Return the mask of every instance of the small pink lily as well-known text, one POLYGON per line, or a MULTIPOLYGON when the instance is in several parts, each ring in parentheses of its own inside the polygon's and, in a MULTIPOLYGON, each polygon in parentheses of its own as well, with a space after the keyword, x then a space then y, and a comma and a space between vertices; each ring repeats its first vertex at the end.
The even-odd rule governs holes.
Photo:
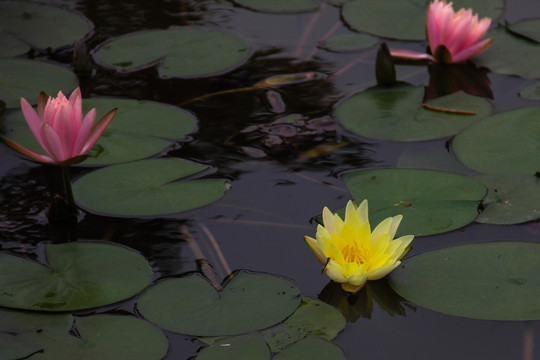
POLYGON ((452 2, 448 3, 444 0, 435 0, 430 5, 427 15, 427 25, 426 29, 429 45, 432 55, 422 53, 418 53, 410 50, 392 49, 390 50, 392 57, 410 60, 425 60, 449 63, 458 63, 463 62, 482 53, 487 50, 494 39, 487 39, 480 41, 485 35, 491 23, 491 18, 478 19, 478 14, 473 15, 472 9, 460 9, 457 13, 453 11, 452 2))
POLYGON ((39 153, 26 148, 11 140, 4 138, 5 142, 12 148, 36 161, 47 163, 54 163, 63 167, 81 162, 87 158, 86 153, 93 147, 113 118, 117 109, 113 109, 106 114, 93 126, 96 114, 96 109, 90 110, 83 119, 82 108, 82 97, 79 87, 67 99, 60 90, 56 98, 50 97, 41 91, 38 100, 37 113, 25 98, 21 98, 21 107, 27 123, 36 139, 48 155, 39 153))

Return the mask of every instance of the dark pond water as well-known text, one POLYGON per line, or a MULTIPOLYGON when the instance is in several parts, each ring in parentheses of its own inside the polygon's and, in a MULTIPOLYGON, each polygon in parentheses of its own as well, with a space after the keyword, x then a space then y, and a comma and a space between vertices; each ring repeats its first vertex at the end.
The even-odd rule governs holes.
MULTIPOLYGON (((82 214, 77 231, 78 239, 98 239, 124 244, 141 252, 154 266, 155 279, 197 270, 196 258, 179 229, 184 224, 200 243, 201 249, 220 277, 225 277, 230 269, 246 269, 282 275, 293 280, 305 296, 326 298, 328 278, 321 274, 321 267, 303 241, 303 235, 314 235, 317 226, 310 220, 326 206, 338 210, 350 197, 339 175, 351 169, 393 167, 402 152, 411 148, 428 152, 444 146, 448 139, 408 144, 368 140, 345 130, 331 118, 334 103, 351 93, 375 85, 374 64, 377 47, 358 53, 330 53, 317 48, 317 42, 324 37, 349 31, 341 21, 338 7, 323 3, 318 12, 286 15, 258 13, 238 7, 227 1, 48 1, 77 10, 89 18, 96 28, 86 42, 90 49, 110 38, 138 30, 190 25, 225 30, 243 37, 256 51, 246 64, 228 74, 202 79, 158 79, 155 67, 128 74, 120 74, 96 66, 94 76, 81 82, 82 90, 86 97, 105 96, 149 100, 177 104, 208 93, 249 86, 269 76, 304 71, 316 71, 330 76, 326 81, 283 86, 277 92, 261 91, 239 92, 193 102, 183 106, 200 119, 199 128, 185 144, 170 149, 169 154, 211 165, 215 171, 208 176, 228 179, 232 186, 223 199, 209 206, 163 218, 128 219, 82 214), (270 124, 291 114, 299 114, 307 120, 320 119, 308 126, 270 124), (305 157, 306 152, 321 144, 339 144, 334 150, 316 157, 305 157), (260 125, 259 131, 242 131, 248 127, 260 125), (211 238, 216 238, 219 248, 213 247, 211 238)), ((509 322, 473 320, 445 315, 424 309, 390 294, 389 307, 374 303, 372 313, 366 312, 365 295, 350 298, 350 322, 334 341, 343 348, 348 359, 534 359, 540 352, 533 346, 540 329, 540 322, 509 322)), ((45 212, 54 194, 62 191, 58 168, 35 164, 21 158, 5 146, 0 146, 0 185, 2 199, 0 217, 1 249, 27 253, 32 257, 43 256, 39 243, 63 237, 63 229, 49 227, 45 212)), ((539 241, 540 227, 537 222, 510 226, 475 224, 454 232, 414 239, 411 255, 452 245, 486 241, 539 241)), ((496 112, 539 103, 518 98, 517 91, 531 81, 489 73, 496 112)), ((202 343, 177 334, 168 333, 171 344, 167 359, 187 359, 195 355, 202 343)), ((508 1, 504 19, 511 21, 540 14, 540 6, 536 0, 508 1)), ((413 84, 428 84, 428 74, 424 67, 398 66, 398 78, 413 84)), ((37 57, 68 66, 71 60, 71 47, 37 57)), ((91 311, 95 313, 134 312, 134 300, 91 311)), ((78 168, 74 170, 75 177, 89 170, 78 168)))

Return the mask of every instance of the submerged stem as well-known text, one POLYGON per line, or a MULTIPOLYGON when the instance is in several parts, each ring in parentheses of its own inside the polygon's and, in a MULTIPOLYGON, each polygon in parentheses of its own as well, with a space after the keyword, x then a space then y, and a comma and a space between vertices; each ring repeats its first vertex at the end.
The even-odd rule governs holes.
POLYGON ((69 208, 75 211, 76 207, 73 194, 71 183, 71 178, 69 168, 69 166, 63 166, 61 168, 62 170, 62 174, 64 190, 67 202, 69 208))

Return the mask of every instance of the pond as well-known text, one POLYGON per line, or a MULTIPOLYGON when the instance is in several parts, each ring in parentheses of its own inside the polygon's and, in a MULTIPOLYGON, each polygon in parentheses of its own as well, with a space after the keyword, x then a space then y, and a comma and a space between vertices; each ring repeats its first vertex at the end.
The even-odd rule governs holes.
POLYGON ((311 0, 280 1, 172 0, 146 1, 56 0, 34 2, 0 1, 0 87, 2 136, 39 151, 20 109, 20 96, 35 106, 40 92, 71 94, 79 85, 85 113, 95 107, 99 118, 114 107, 119 110, 86 161, 69 166, 78 210, 75 222, 64 219, 58 197, 64 194, 61 167, 31 161, 4 144, 0 148, 0 224, 0 359, 359 359, 538 359, 535 338, 540 331, 539 280, 540 128, 540 76, 536 54, 540 55, 540 6, 536 0, 459 0, 454 4, 493 18, 487 37, 495 38, 489 50, 464 64, 386 62, 384 47, 426 52, 425 17, 428 0, 311 0), (324 206, 340 214, 350 199, 358 204, 368 198, 372 229, 385 218, 404 214, 396 236, 416 235, 400 266, 389 277, 371 281, 357 293, 348 293, 325 275, 324 268, 304 241, 304 236, 315 237, 324 206))

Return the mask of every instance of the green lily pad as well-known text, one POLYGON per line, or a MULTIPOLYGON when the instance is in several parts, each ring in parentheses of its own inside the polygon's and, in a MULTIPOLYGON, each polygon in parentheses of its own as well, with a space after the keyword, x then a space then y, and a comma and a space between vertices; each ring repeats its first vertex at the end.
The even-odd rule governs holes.
POLYGON ((103 243, 79 242, 55 245, 47 243, 45 250, 47 256, 48 266, 16 256, 0 252, 0 271, 3 275, 0 279, 0 305, 11 308, 46 311, 69 311, 90 308, 109 304, 126 299, 138 293, 149 283, 152 277, 152 270, 148 263, 139 254, 122 247, 103 243))
POLYGON ((422 100, 424 92, 423 87, 400 83, 391 87, 383 87, 377 86, 358 93, 338 104, 334 114, 339 122, 347 129, 365 137, 383 140, 400 141, 419 141, 437 139, 454 135, 472 123, 488 115, 491 111, 491 104, 485 99, 460 92, 455 93, 426 102, 430 109, 422 108, 422 100))
MULTIPOLYGON (((370 33, 379 36, 389 38, 407 40, 421 40, 425 39, 425 32, 426 14, 430 0, 352 0, 344 4, 342 11, 343 18, 347 24, 357 31, 370 33)), ((455 12, 461 8, 472 8, 474 13, 478 13, 482 17, 490 17, 494 19, 498 17, 504 8, 504 0, 453 0, 455 12)))
POLYGON ((0 333, 0 359, 24 359, 35 353, 41 351, 42 349, 39 345, 26 341, 20 338, 19 336, 7 333, 0 333))
POLYGON ((528 19, 512 24, 507 25, 507 28, 511 31, 534 41, 540 43, 540 19, 528 19))
POLYGON ((73 185, 73 192, 78 204, 89 211, 119 216, 155 216, 169 214, 189 210, 207 205, 220 199, 229 187, 224 180, 215 179, 180 181, 176 180, 196 174, 208 167, 178 159, 166 158, 168 159, 152 159, 110 166, 92 172, 79 178, 73 185))
POLYGON ((29 45, 13 36, 8 34, 0 34, 0 57, 13 57, 24 54, 31 50, 31 48, 29 45))
POLYGON ((343 350, 340 347, 333 343, 324 340, 314 335, 313 335, 297 342, 285 349, 274 357, 274 360, 326 360, 330 359, 335 360, 346 360, 343 350))
POLYGON ((33 60, 19 59, 0 59, 0 80, 0 99, 3 100, 8 108, 19 107, 21 97, 25 98, 31 103, 36 102, 40 92, 44 91, 50 94, 55 94, 60 90, 69 94, 78 86, 78 80, 75 74, 65 68, 55 65, 33 60))
MULTIPOLYGON (((90 109, 95 108, 97 112, 96 120, 100 118, 113 108, 119 108, 113 120, 89 154, 91 156, 80 165, 105 165, 142 159, 158 154, 176 141, 182 140, 187 134, 196 128, 196 120, 194 115, 182 109, 170 105, 153 102, 122 99, 105 99, 93 98, 83 100, 83 110, 86 114, 90 109)), ((24 119, 22 111, 8 113, 4 122, 4 132, 8 138, 32 150, 43 153, 43 149, 37 142, 24 119)))
POLYGON ((475 221, 482 223, 499 224, 515 224, 540 219, 540 177, 532 175, 495 174, 493 175, 480 175, 475 178, 484 184, 488 187, 488 194, 483 202, 485 208, 475 221))
POLYGON ((540 100, 540 81, 537 81, 526 86, 522 89, 520 90, 519 94, 521 98, 532 100, 540 100))
POLYGON ((243 64, 250 55, 249 46, 241 39, 234 35, 218 31, 193 28, 176 28, 168 30, 151 30, 127 34, 103 43, 94 53, 94 59, 101 65, 123 72, 135 71, 158 64, 159 76, 163 78, 186 78, 210 76, 227 72, 243 64))
POLYGON ((324 41, 320 42, 320 46, 330 51, 337 52, 352 52, 362 50, 373 46, 379 42, 378 38, 365 34, 344 34, 331 37, 324 41))
POLYGON ((287 0, 234 0, 235 3, 244 7, 255 10, 264 12, 285 13, 292 13, 316 10, 319 6, 318 0, 297 0, 293 1, 287 0))
POLYGON ((540 293, 540 244, 521 242, 495 242, 466 245, 446 248, 425 253, 411 257, 403 261, 401 266, 389 275, 389 282, 393 289, 406 299, 423 307, 447 314, 479 319, 496 320, 540 320, 540 309, 537 304, 540 293))
POLYGON ((431 143, 429 146, 409 149, 405 150, 400 156, 397 162, 397 168, 404 168, 427 169, 444 171, 466 175, 474 173, 475 172, 466 167, 460 162, 444 147, 435 147, 435 149, 431 143))
MULTIPOLYGON (((53 6, 25 1, 0 1, 0 33, 9 35, 17 39, 22 43, 26 43, 41 49, 58 47, 72 44, 77 40, 83 37, 92 30, 92 25, 87 19, 76 13, 53 6)), ((0 40, 0 53, 7 51, 12 51, 8 48, 3 48, 4 43, 0 40)))
POLYGON ((288 318, 284 322, 266 330, 262 331, 262 335, 268 344, 272 352, 277 352, 281 351, 288 346, 310 335, 315 335, 326 340, 331 340, 335 338, 340 331, 344 329, 346 322, 342 314, 335 308, 321 301, 309 298, 304 298, 299 308, 288 318))
POLYGON ((533 175, 540 170, 540 122, 540 108, 532 107, 513 110, 491 116, 466 129, 456 136, 452 144, 453 150, 460 161, 470 168, 486 173, 515 173, 533 175))
POLYGON ((526 78, 540 78, 540 67, 535 63, 540 56, 540 45, 539 43, 514 34, 503 27, 498 27, 489 31, 486 36, 495 40, 487 51, 474 59, 475 63, 480 66, 484 66, 497 73, 511 75, 517 75, 526 78))
POLYGON ((71 360, 75 359, 96 360, 160 360, 167 354, 168 342, 164 334, 156 327, 146 321, 127 316, 100 315, 87 317, 77 317, 74 326, 80 337, 76 337, 66 332, 61 332, 44 329, 43 331, 24 334, 24 338, 38 344, 43 348, 43 352, 32 356, 31 359, 48 360, 71 360))
POLYGON ((251 333, 250 334, 232 337, 226 337, 207 347, 202 349, 199 355, 196 359, 201 360, 270 360, 270 351, 267 345, 257 333, 251 333))
POLYGON ((398 235, 431 235, 451 231, 465 226, 474 221, 478 214, 478 207, 481 200, 486 194, 486 187, 474 179, 455 174, 437 171, 413 169, 377 169, 358 171, 344 174, 343 179, 355 200, 359 203, 366 198, 369 203, 370 220, 374 226, 386 218, 400 214, 404 217, 398 229, 398 235))
POLYGON ((297 309, 300 303, 301 298, 299 290, 290 282, 282 278, 266 274, 259 274, 240 271, 226 285, 219 293, 214 288, 206 279, 196 273, 180 278, 163 280, 143 292, 138 303, 138 310, 147 319, 164 329, 183 334, 203 336, 216 336, 237 335, 269 327, 282 321, 297 309))

